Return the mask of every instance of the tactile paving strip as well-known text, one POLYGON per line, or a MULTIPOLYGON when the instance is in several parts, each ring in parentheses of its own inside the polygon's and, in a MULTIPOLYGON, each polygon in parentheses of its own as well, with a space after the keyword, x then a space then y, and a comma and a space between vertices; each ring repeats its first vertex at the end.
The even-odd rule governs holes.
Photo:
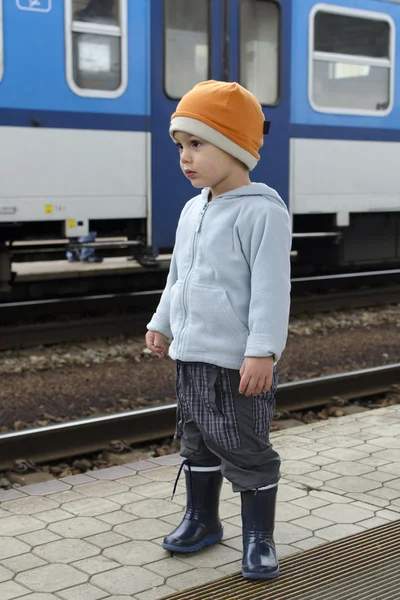
POLYGON ((232 575, 199 587, 166 596, 163 600, 356 600, 400 600, 400 519, 399 520, 338 540, 286 558, 280 561, 281 575, 278 579, 267 581, 247 581, 240 574, 232 575))

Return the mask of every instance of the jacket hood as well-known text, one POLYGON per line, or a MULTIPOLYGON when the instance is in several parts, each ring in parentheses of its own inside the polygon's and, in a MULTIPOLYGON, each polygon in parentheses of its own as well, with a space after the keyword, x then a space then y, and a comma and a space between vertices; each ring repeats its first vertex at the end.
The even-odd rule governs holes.
MULTIPOLYGON (((264 197, 265 199, 283 207, 287 210, 287 206, 274 189, 263 183, 250 183, 249 185, 243 186, 230 191, 215 197, 212 201, 223 199, 237 199, 241 197, 258 196, 264 197)), ((206 201, 209 195, 210 188, 204 188, 201 193, 202 197, 206 201)))

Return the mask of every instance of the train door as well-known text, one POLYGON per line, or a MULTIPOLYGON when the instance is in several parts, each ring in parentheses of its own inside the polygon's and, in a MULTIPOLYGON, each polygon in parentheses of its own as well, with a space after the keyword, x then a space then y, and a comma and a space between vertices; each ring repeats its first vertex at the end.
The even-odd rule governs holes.
POLYGON ((168 134, 170 118, 180 98, 198 82, 207 79, 238 81, 257 95, 271 124, 270 134, 265 138, 261 162, 252 174, 253 181, 263 181, 276 188, 284 198, 288 198, 289 128, 289 67, 290 45, 290 0, 151 0, 151 76, 152 200, 151 237, 155 253, 171 247, 179 214, 184 203, 197 193, 180 172, 178 158, 168 134))

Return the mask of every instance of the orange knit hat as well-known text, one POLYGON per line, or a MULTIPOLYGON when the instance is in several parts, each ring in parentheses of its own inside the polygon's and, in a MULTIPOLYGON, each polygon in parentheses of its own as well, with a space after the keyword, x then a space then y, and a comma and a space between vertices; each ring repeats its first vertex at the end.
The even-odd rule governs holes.
POLYGON ((264 122, 264 116, 259 102, 255 96, 239 84, 211 80, 199 83, 181 99, 174 114, 171 116, 170 133, 172 137, 177 130, 199 137, 223 150, 241 161, 251 170, 256 166, 260 158, 258 151, 263 144, 264 122))

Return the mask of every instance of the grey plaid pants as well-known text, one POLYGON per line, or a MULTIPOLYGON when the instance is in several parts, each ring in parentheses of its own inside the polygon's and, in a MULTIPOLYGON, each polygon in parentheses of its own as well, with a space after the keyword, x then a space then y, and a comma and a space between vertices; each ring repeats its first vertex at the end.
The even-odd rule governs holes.
POLYGON ((181 439, 181 456, 186 458, 192 466, 214 466, 221 465, 222 474, 232 483, 233 491, 237 492, 277 484, 279 479, 280 457, 269 442, 269 431, 275 408, 275 393, 277 385, 277 375, 275 371, 269 392, 250 397, 239 394, 240 372, 204 363, 192 363, 176 361, 176 387, 178 399, 176 437, 181 439))

